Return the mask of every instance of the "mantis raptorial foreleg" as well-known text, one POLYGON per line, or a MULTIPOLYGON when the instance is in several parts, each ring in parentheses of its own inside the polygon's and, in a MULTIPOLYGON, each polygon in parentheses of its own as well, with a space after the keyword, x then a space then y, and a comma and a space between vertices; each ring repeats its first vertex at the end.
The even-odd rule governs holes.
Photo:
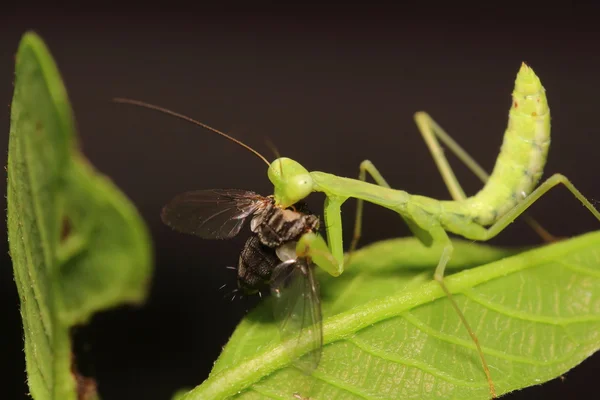
MULTIPOLYGON (((446 131, 428 114, 424 112, 417 112, 414 116, 415 122, 424 140, 427 145, 447 187, 453 199, 457 201, 466 199, 466 195, 447 160, 445 156, 444 151, 437 139, 439 138, 484 184, 488 181, 489 175, 446 131)), ((526 223, 546 242, 554 242, 560 239, 550 233, 544 228, 534 219, 525 214, 523 217, 526 223)))
POLYGON ((303 235, 299 240, 296 246, 296 255, 300 257, 309 257, 318 266, 333 276, 339 276, 343 271, 343 262, 341 263, 337 260, 325 241, 322 237, 312 232, 303 235))

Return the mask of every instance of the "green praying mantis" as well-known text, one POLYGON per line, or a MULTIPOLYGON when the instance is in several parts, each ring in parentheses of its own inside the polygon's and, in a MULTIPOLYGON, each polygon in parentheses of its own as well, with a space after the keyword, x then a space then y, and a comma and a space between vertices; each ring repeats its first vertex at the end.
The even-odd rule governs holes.
MULTIPOLYGON (((201 126, 225 137, 251 151, 268 165, 268 177, 274 187, 273 197, 276 205, 283 208, 292 206, 314 192, 321 192, 325 194, 324 213, 327 241, 311 231, 302 236, 295 247, 298 257, 309 257, 318 266, 333 276, 342 274, 347 263, 342 238, 341 206, 350 198, 357 199, 356 218, 353 239, 348 252, 350 256, 358 243, 362 228, 363 205, 365 201, 393 210, 404 220, 413 234, 427 247, 435 243, 444 248, 432 278, 439 283, 474 343, 482 364, 492 398, 497 397, 493 379, 476 335, 453 298, 451 292, 444 282, 445 268, 452 256, 453 248, 449 233, 473 240, 487 241, 499 234, 537 200, 552 188, 562 183, 600 222, 600 214, 594 207, 565 176, 557 173, 538 185, 545 165, 550 143, 550 115, 545 90, 535 72, 523 63, 516 77, 507 127, 500 152, 493 170, 489 176, 426 112, 415 113, 415 121, 435 161, 453 200, 439 200, 392 189, 371 161, 365 160, 360 164, 358 180, 316 171, 310 171, 296 161, 282 156, 271 163, 257 151, 226 134, 190 118, 160 107, 130 99, 116 98, 116 102, 133 104, 161 111, 201 126), (438 139, 460 158, 484 183, 483 188, 473 196, 467 197, 448 163, 438 139), (367 183, 367 175, 371 176, 375 183, 367 183)), ((528 219, 529 224, 546 240, 553 239, 534 220, 528 219)))

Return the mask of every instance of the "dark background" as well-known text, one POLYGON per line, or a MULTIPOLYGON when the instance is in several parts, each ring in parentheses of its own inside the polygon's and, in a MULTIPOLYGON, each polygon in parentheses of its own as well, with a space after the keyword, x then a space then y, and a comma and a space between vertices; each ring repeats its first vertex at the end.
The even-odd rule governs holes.
MULTIPOLYGON (((553 139, 546 174, 564 172, 587 197, 600 201, 600 187, 597 183, 600 103, 599 7, 563 2, 561 8, 507 4, 503 7, 439 9, 436 5, 375 11, 352 6, 311 8, 305 3, 259 11, 217 10, 196 4, 197 9, 168 13, 149 10, 147 4, 127 12, 125 5, 111 11, 95 12, 3 8, 0 18, 0 98, 8 106, 12 97, 13 59, 21 34, 32 28, 44 38, 59 66, 74 108, 84 152, 98 169, 111 177, 139 208, 152 231, 155 247, 156 271, 150 300, 142 309, 123 308, 102 313, 76 335, 82 371, 97 377, 103 399, 167 399, 177 388, 201 384, 235 326, 252 303, 225 298, 218 289, 223 283, 234 284, 234 273, 223 267, 236 264, 242 238, 226 242, 204 241, 168 230, 158 218, 162 205, 180 191, 203 188, 247 188, 267 195, 272 191, 263 162, 221 138, 164 115, 110 102, 113 96, 129 96, 170 107, 233 134, 273 159, 264 139, 270 138, 282 154, 300 160, 307 168, 355 177, 361 160, 371 158, 393 187, 437 198, 450 197, 411 117, 416 110, 426 110, 490 171, 504 132, 515 75, 522 60, 530 63, 546 87, 552 111, 553 139)), ((6 246, 1 248, 0 280, 1 333, 0 348, 4 398, 25 398, 23 347, 17 296, 6 246)), ((563 187, 552 191, 532 208, 531 214, 557 235, 574 235, 598 228, 598 224, 563 187)), ((599 359, 597 355, 557 381, 509 395, 506 399, 545 398, 587 398, 586 391, 595 389, 599 359)), ((363 242, 410 234, 399 218, 386 210, 367 205, 363 242)), ((492 242, 503 245, 539 244, 539 240, 523 222, 516 222, 492 242)), ((466 191, 472 195, 481 185, 455 158, 450 159, 466 191)), ((1 152, 6 155, 9 108, 3 110, 1 152)), ((354 203, 349 201, 344 214, 346 235, 351 232, 354 203)), ((314 195, 310 205, 320 213, 322 195, 314 195)), ((6 245, 5 229, 0 230, 2 247, 6 245)))

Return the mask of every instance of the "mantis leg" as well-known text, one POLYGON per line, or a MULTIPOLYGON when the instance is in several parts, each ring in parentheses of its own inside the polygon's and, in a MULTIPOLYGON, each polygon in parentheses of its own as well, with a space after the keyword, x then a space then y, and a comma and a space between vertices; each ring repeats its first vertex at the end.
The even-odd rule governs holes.
MULTIPOLYGON (((388 188, 390 188, 389 184, 385 180, 370 160, 364 160, 359 167, 359 180, 366 181, 366 172, 370 175, 378 185, 388 188)), ((355 219, 353 239, 348 251, 349 257, 356 248, 361 235, 362 227, 362 217, 364 201, 360 199, 357 199, 356 214, 355 219)))
POLYGON ((489 179, 489 174, 457 143, 425 112, 417 112, 414 116, 415 122, 423 138, 429 149, 441 175, 454 201, 464 200, 467 197, 463 190, 445 156, 444 151, 438 141, 438 138, 475 174, 485 183, 489 179))
POLYGON ((314 233, 310 232, 303 235, 298 242, 296 246, 296 255, 300 257, 309 257, 318 266, 333 276, 339 276, 343 271, 343 263, 338 262, 334 255, 330 250, 327 244, 322 237, 314 233))
POLYGON ((540 185, 528 196, 520 203, 504 215, 490 227, 486 230, 484 235, 480 240, 488 240, 492 238, 502 231, 536 201, 551 189, 559 184, 565 185, 568 190, 600 221, 600 213, 594 207, 570 181, 570 180, 563 175, 559 174, 554 174, 540 185))
MULTIPOLYGON (((453 199, 457 201, 466 199, 466 195, 447 160, 440 144, 438 138, 485 184, 489 178, 489 174, 448 134, 426 112, 417 112, 414 116, 415 122, 424 140, 427 145, 447 187, 453 199)), ((546 230, 535 220, 526 214, 524 217, 527 224, 546 242, 553 242, 559 240, 555 236, 551 234, 546 230)))
POLYGON ((444 245, 442 254, 434 273, 434 278, 440 285, 465 328, 466 328, 471 338, 475 345, 483 367, 489 387, 490 394, 493 399, 496 399, 495 387, 491 377, 491 374, 479 342, 478 338, 469 324, 466 318, 455 301, 450 291, 445 284, 444 279, 445 268, 453 253, 453 247, 450 239, 444 229, 438 226, 429 231, 435 241, 444 245))

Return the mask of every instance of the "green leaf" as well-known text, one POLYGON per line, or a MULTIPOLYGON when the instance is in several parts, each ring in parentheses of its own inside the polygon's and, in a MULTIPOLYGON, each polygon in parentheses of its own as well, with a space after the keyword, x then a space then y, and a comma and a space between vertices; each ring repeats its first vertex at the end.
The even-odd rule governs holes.
MULTIPOLYGON (((337 278, 320 275, 324 322, 324 347, 320 366, 310 377, 289 365, 285 350, 292 342, 280 342, 277 327, 271 316, 271 301, 265 301, 240 323, 206 381, 178 399, 292 399, 294 393, 317 399, 489 399, 488 385, 473 343, 439 286, 431 277, 440 254, 440 248, 427 249, 413 237, 377 243, 357 252, 344 274, 337 278)), ((457 272, 445 279, 455 299, 478 336, 499 395, 558 377, 598 350, 600 346, 600 231, 565 241, 519 253, 456 239, 452 268, 486 265, 457 272)))
POLYGON ((97 398, 94 381, 78 374, 71 349, 69 330, 73 325, 88 321, 93 313, 121 303, 142 303, 148 292, 152 269, 151 244, 149 234, 138 212, 125 196, 105 177, 95 171, 78 150, 75 134, 75 125, 67 94, 56 66, 42 40, 33 33, 26 33, 22 38, 16 58, 16 77, 11 113, 8 164, 8 235, 14 274, 21 302, 21 312, 24 330, 26 366, 31 396, 37 400, 68 400, 97 398))

